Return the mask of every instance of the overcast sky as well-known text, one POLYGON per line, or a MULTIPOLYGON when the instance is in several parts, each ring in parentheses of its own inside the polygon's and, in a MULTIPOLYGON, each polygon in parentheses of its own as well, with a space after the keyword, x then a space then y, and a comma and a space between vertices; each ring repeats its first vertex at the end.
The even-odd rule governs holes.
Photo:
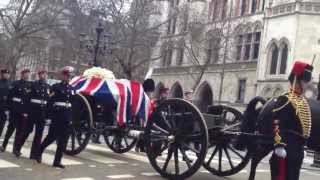
POLYGON ((8 3, 10 1, 8 0, 0 0, 0 6, 2 6, 8 3))

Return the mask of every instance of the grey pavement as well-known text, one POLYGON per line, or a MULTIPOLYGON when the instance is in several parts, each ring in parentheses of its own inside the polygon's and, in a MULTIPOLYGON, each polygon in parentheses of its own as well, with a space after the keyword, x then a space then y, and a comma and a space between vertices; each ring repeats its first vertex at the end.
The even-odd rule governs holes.
MULTIPOLYGON (((117 179, 123 180, 130 179, 148 180, 149 179, 165 179, 158 175, 149 163, 145 154, 132 151, 124 154, 117 154, 112 152, 104 143, 99 145, 90 143, 85 150, 78 155, 73 157, 69 156, 64 156, 63 163, 67 166, 64 170, 53 168, 51 165, 53 160, 55 145, 49 146, 43 157, 43 163, 41 164, 27 158, 30 151, 30 140, 27 142, 22 150, 23 156, 18 159, 11 154, 12 146, 12 141, 8 147, 7 152, 3 153, 0 153, 0 180, 94 180, 117 179)), ((202 168, 193 176, 188 179, 209 180, 245 180, 248 178, 249 170, 249 164, 247 167, 237 174, 229 177, 218 177, 211 174, 209 172, 202 168)), ((305 180, 314 180, 320 178, 320 169, 314 168, 311 167, 312 161, 312 157, 306 156, 300 179, 305 180)), ((258 167, 256 179, 261 180, 270 180, 270 175, 268 161, 268 157, 262 161, 258 167)))

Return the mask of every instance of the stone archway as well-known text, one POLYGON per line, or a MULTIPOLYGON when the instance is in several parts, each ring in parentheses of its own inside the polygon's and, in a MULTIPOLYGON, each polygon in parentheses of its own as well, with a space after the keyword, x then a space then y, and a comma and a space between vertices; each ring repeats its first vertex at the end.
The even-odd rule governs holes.
POLYGON ((175 82, 171 88, 169 96, 170 94, 170 97, 175 98, 183 98, 183 90, 180 84, 178 83, 180 82, 176 82, 176 84, 175 82))
POLYGON ((196 97, 195 102, 196 106, 198 107, 201 112, 207 112, 207 109, 209 105, 213 105, 213 92, 210 86, 207 82, 205 82, 201 84, 201 85, 198 89, 196 93, 196 97))
POLYGON ((155 90, 154 95, 153 95, 155 99, 159 99, 160 95, 160 89, 165 87, 163 83, 161 82, 160 82, 156 85, 155 90))

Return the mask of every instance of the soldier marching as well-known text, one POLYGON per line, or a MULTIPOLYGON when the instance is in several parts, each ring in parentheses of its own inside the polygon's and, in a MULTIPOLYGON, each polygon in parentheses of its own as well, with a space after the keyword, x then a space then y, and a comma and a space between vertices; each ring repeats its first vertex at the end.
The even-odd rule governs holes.
POLYGON ((50 97, 48 107, 50 108, 49 113, 49 117, 52 121, 50 125, 49 132, 45 139, 41 144, 36 159, 40 164, 42 160, 42 154, 47 147, 55 141, 57 141, 57 148, 53 164, 54 167, 61 168, 66 168, 61 162, 62 157, 66 147, 69 128, 71 124, 71 117, 72 113, 71 109, 72 107, 71 103, 72 99, 75 94, 74 90, 69 84, 69 80, 73 71, 71 67, 65 67, 61 72, 60 76, 61 82, 53 85, 51 89, 50 97))
POLYGON ((36 159, 36 157, 39 152, 39 150, 43 133, 46 116, 48 100, 49 100, 50 89, 50 85, 46 83, 47 76, 47 72, 44 70, 40 70, 39 72, 38 70, 38 75, 39 79, 33 83, 31 87, 30 98, 30 106, 29 117, 30 117, 23 135, 21 145, 23 145, 29 135, 33 130, 35 127, 35 133, 30 154, 30 159, 36 159))
POLYGON ((0 84, 0 137, 1 137, 6 121, 8 118, 8 114, 7 99, 8 94, 11 87, 11 81, 9 80, 10 76, 10 74, 8 70, 6 69, 1 69, 0 74, 0 79, 1 77, 0 84))
POLYGON ((29 135, 35 128, 35 133, 30 154, 30 159, 34 159, 41 163, 41 156, 46 147, 56 140, 57 142, 57 150, 53 166, 59 168, 64 168, 61 161, 66 145, 71 116, 71 103, 74 91, 68 83, 72 73, 73 73, 73 67, 67 66, 61 70, 60 75, 61 82, 53 85, 52 87, 46 82, 47 78, 47 72, 43 70, 38 71, 38 80, 33 82, 28 81, 30 73, 30 69, 23 69, 20 74, 21 76, 20 80, 11 83, 9 79, 9 72, 6 68, 1 70, 0 91, 0 133, 3 129, 8 118, 9 122, 2 146, 0 148, 1 153, 5 151, 10 138, 15 131, 13 150, 13 154, 17 157, 21 157, 21 149, 29 135), (47 137, 42 142, 45 121, 48 118, 52 120, 47 137), (7 110, 9 110, 9 119, 7 116, 7 110))

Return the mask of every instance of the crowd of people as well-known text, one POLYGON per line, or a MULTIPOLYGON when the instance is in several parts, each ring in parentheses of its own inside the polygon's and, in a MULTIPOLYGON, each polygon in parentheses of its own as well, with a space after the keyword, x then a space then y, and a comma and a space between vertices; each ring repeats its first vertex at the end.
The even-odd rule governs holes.
POLYGON ((1 70, 0 79, 0 137, 6 124, 8 124, 2 145, 0 147, 0 152, 6 152, 8 142, 15 131, 13 147, 12 153, 18 158, 22 155, 21 150, 26 140, 35 128, 35 131, 29 158, 35 160, 40 164, 42 160, 42 154, 47 147, 55 141, 57 141, 57 148, 53 164, 54 167, 61 168, 66 168, 61 162, 64 149, 66 148, 68 132, 68 127, 71 122, 71 101, 72 97, 75 93, 73 89, 69 84, 69 80, 73 70, 71 67, 67 66, 62 69, 59 74, 59 78, 61 82, 51 85, 47 84, 47 72, 44 70, 38 70, 38 80, 32 82, 28 81, 30 74, 30 69, 25 69, 20 72, 20 80, 10 82, 10 72, 6 69, 1 70), (42 142, 45 123, 45 119, 51 119, 48 136, 47 135, 42 142))

